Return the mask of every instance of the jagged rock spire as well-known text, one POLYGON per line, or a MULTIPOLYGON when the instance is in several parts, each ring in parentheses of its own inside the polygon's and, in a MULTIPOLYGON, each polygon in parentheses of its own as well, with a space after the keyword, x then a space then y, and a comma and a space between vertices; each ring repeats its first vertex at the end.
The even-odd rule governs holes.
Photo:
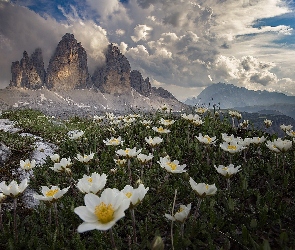
POLYGON ((106 54, 106 63, 102 66, 97 68, 93 74, 92 79, 94 86, 100 89, 102 93, 117 94, 130 93, 131 89, 130 82, 130 74, 131 68, 128 59, 122 54, 117 46, 110 44, 107 49, 106 54))
POLYGON ((73 34, 66 33, 62 38, 57 47, 54 54, 51 58, 48 67, 47 72, 46 83, 46 87, 50 89, 61 90, 66 90, 78 88, 86 88, 89 77, 87 62, 87 55, 85 50, 80 43, 78 43, 73 34))

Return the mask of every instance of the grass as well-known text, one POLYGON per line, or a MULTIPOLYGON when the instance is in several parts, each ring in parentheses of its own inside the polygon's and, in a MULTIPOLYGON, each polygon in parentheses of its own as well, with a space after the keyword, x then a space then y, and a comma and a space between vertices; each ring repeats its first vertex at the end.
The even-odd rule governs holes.
MULTIPOLYGON (((22 131, 37 135, 59 147, 57 152, 61 157, 72 158, 71 175, 55 172, 49 168, 54 164, 48 156, 44 165, 33 168, 34 176, 30 181, 29 188, 40 194, 41 186, 58 185, 61 189, 70 186, 69 191, 57 203, 57 222, 48 223, 50 206, 43 202, 34 208, 26 208, 20 196, 17 211, 17 239, 13 231, 14 216, 11 207, 13 199, 9 197, 2 203, 3 227, 0 236, 0 249, 111 249, 111 242, 109 232, 95 230, 78 234, 77 227, 83 222, 74 212, 75 207, 84 206, 84 196, 76 187, 76 182, 86 174, 86 165, 74 159, 78 153, 83 154, 96 153, 88 165, 90 172, 104 173, 108 176, 106 187, 122 190, 130 181, 127 167, 119 167, 114 164, 117 149, 134 148, 141 149, 144 154, 154 153, 152 163, 142 167, 136 158, 131 158, 132 186, 137 187, 140 181, 150 190, 135 210, 137 244, 133 239, 132 217, 129 211, 125 211, 126 216, 118 221, 112 228, 115 243, 118 249, 158 249, 151 245, 156 236, 160 237, 166 249, 172 249, 172 236, 174 249, 294 249, 295 243, 295 206, 294 202, 295 184, 295 147, 293 142, 292 148, 283 154, 276 154, 263 144, 257 145, 251 144, 247 149, 231 156, 234 166, 241 165, 241 171, 232 177, 228 191, 226 179, 215 170, 214 165, 229 165, 231 157, 218 146, 222 141, 221 133, 247 138, 263 136, 270 140, 277 138, 277 134, 271 135, 262 130, 233 128, 231 118, 225 113, 218 116, 209 111, 201 116, 203 124, 198 126, 176 114, 159 111, 152 114, 142 114, 129 124, 122 121, 120 125, 110 125, 111 120, 105 118, 100 122, 87 118, 72 117, 68 121, 47 117, 39 111, 31 110, 5 111, 1 117, 13 120, 22 131), (214 196, 204 198, 197 212, 198 198, 189 183, 190 176, 198 183, 216 184, 217 192, 214 196), (173 232, 171 237, 171 222, 163 215, 170 212, 174 204, 176 212, 181 204, 189 204, 193 205, 191 211, 183 226, 177 220, 173 225, 173 232), (187 165, 185 173, 177 174, 169 173, 158 164, 159 158, 168 155, 174 160, 187 165), (176 120, 169 128, 172 131, 168 134, 159 134, 152 130, 152 126, 159 126, 160 118, 176 120), (206 147, 195 138, 200 133, 211 137, 216 136, 218 140, 215 146, 206 147), (154 151, 145 141, 145 137, 160 136, 164 140, 154 151), (113 137, 121 136, 124 141, 123 146, 106 146, 103 140, 113 137), (69 140, 67 133, 74 130, 81 130, 85 133, 79 140, 69 140), (152 120, 150 129, 140 123, 143 119, 152 120), (143 174, 140 180, 142 168, 143 174)), ((29 159, 32 149, 33 139, 0 131, 0 140, 13 150, 10 159, 1 169, 1 180, 13 181, 11 171, 19 168, 19 160, 29 159)), ((284 139, 293 140, 288 135, 284 139)))

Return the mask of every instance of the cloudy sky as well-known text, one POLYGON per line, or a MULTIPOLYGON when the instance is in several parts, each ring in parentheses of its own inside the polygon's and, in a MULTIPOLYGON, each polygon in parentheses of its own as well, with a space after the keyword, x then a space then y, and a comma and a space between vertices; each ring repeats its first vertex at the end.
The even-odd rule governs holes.
POLYGON ((72 33, 87 51, 90 74, 95 67, 105 61, 103 51, 110 42, 117 44, 121 51, 128 59, 132 68, 141 71, 144 77, 149 77, 152 85, 157 87, 161 86, 170 91, 180 100, 198 95, 205 87, 218 82, 229 83, 250 89, 282 92, 289 95, 295 95, 295 2, 290 0, 106 0, 0 0, 0 89, 8 86, 11 76, 10 70, 11 62, 20 60, 25 49, 30 55, 38 46, 42 49, 46 69, 49 60, 62 36, 66 33, 72 33))

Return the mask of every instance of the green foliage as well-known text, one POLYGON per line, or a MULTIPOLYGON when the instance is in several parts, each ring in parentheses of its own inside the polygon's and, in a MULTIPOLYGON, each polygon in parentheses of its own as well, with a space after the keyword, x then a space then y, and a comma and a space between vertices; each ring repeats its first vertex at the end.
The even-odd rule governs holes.
MULTIPOLYGON (((30 181, 30 188, 39 193, 42 186, 58 185, 61 189, 70 186, 69 190, 57 203, 57 224, 55 220, 55 213, 52 209, 52 221, 49 225, 49 206, 42 202, 33 210, 20 205, 17 210, 18 237, 16 240, 13 231, 13 212, 9 208, 9 198, 2 204, 3 222, 3 229, 0 236, 0 249, 110 249, 111 244, 108 231, 92 231, 80 234, 75 230, 83 222, 74 212, 74 207, 84 206, 84 195, 76 188, 76 183, 86 172, 86 164, 75 159, 78 153, 83 154, 95 153, 94 158, 87 164, 90 172, 104 173, 108 175, 106 187, 121 189, 131 182, 127 166, 121 167, 115 165, 114 159, 120 158, 116 153, 117 149, 134 148, 141 149, 144 154, 152 153, 154 157, 151 163, 142 166, 136 158, 130 159, 132 185, 136 188, 139 182, 150 188, 141 204, 135 209, 137 244, 133 240, 132 218, 128 210, 125 211, 126 216, 117 222, 113 229, 115 241, 118 249, 172 249, 171 222, 166 219, 164 213, 171 213, 175 191, 177 191, 174 213, 179 209, 180 204, 192 204, 192 210, 182 229, 181 223, 176 221, 173 226, 173 244, 175 249, 292 249, 295 244, 294 216, 295 212, 294 199, 295 186, 294 143, 291 149, 283 155, 273 153, 264 144, 258 145, 251 144, 247 149, 230 157, 228 153, 223 151, 218 145, 222 140, 221 133, 232 134, 244 138, 264 135, 269 141, 277 137, 261 131, 233 128, 230 117, 225 113, 217 117, 209 111, 202 115, 203 124, 197 126, 176 114, 157 111, 153 114, 146 114, 136 118, 128 124, 122 120, 118 125, 111 125, 111 119, 99 122, 89 118, 74 117, 65 121, 47 117, 38 111, 28 110, 3 112, 2 117, 15 121, 22 131, 32 133, 58 145, 58 154, 63 158, 72 158, 71 174, 53 172, 51 168, 55 163, 48 157, 43 165, 34 168, 34 176, 30 181), (204 198, 197 211, 198 199, 189 184, 189 176, 199 183, 216 184, 217 192, 215 196, 204 198), (185 173, 177 174, 169 173, 158 164, 159 158, 168 155, 174 160, 187 165, 185 173), (231 159, 234 166, 241 165, 241 171, 230 179, 230 191, 225 178, 216 172, 214 165, 229 165, 231 159), (150 128, 154 126, 158 127, 160 118, 176 120, 169 128, 172 132, 168 134, 159 134, 150 128), (215 146, 205 146, 194 137, 200 134, 212 136, 216 136, 218 141, 215 146), (145 137, 158 136, 163 137, 163 142, 153 150, 145 141, 145 137), (102 141, 112 137, 121 136, 124 141, 123 146, 108 146, 102 141), (76 140, 69 139, 67 132, 79 129, 84 132, 83 136, 76 140), (153 121, 149 129, 139 122, 145 119, 153 121)), ((31 139, 14 134, 0 132, 0 140, 18 152, 22 152, 25 159, 30 151, 31 139)), ((13 164, 14 168, 18 168, 20 159, 13 164)))

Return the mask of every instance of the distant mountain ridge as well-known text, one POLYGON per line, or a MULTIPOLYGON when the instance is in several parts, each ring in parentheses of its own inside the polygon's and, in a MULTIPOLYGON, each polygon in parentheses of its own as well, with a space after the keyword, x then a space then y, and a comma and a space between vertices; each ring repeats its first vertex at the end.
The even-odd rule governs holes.
POLYGON ((238 87, 231 84, 219 83, 214 84, 204 89, 196 98, 188 99, 183 103, 189 105, 200 105, 211 106, 216 105, 216 107, 220 107, 222 109, 234 109, 247 112, 256 112, 263 113, 263 110, 267 110, 269 114, 273 109, 273 113, 278 112, 287 115, 295 119, 295 96, 288 96, 282 93, 263 91, 259 91, 249 90, 243 87, 238 87))

